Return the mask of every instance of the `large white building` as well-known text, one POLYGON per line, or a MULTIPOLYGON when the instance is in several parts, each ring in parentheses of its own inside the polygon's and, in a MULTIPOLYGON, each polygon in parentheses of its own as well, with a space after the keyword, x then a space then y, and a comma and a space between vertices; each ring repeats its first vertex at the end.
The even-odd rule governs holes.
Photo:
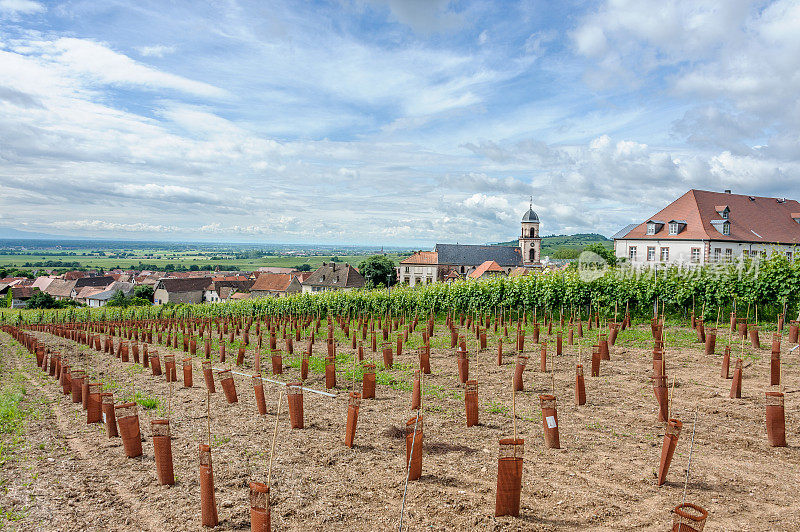
POLYGON ((742 256, 761 257, 773 253, 784 253, 791 259, 800 243, 800 203, 794 200, 733 194, 728 190, 722 193, 692 189, 644 222, 628 226, 614 236, 614 247, 616 256, 634 265, 648 265, 670 263, 701 264, 730 261, 742 256))

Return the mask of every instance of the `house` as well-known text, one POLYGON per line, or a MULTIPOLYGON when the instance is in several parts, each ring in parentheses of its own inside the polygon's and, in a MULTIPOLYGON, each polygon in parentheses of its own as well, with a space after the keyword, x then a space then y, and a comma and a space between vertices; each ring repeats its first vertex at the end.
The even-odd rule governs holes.
POLYGON ((12 295, 12 301, 11 308, 26 308, 28 300, 32 297, 34 293, 39 291, 39 289, 32 286, 11 286, 9 289, 12 295))
POLYGON ((498 276, 504 276, 508 273, 496 262, 492 260, 486 260, 467 276, 472 279, 480 279, 498 276))
POLYGON ((733 194, 729 191, 715 192, 692 189, 646 220, 629 230, 620 231, 614 238, 615 255, 635 266, 677 263, 695 265, 731 261, 740 257, 764 257, 772 253, 783 253, 792 260, 796 247, 800 245, 800 203, 794 200, 733 194))
POLYGON ((73 291, 78 280, 54 279, 43 291, 51 295, 55 300, 62 300, 71 299, 73 291))
POLYGON ((541 268, 540 246, 541 240, 539 233, 540 219, 533 210, 532 203, 521 219, 521 233, 518 239, 519 247, 506 246, 447 244, 436 244, 434 251, 418 251, 402 261, 397 271, 398 282, 405 283, 412 286, 440 281, 449 281, 454 279, 456 275, 460 278, 467 277, 488 261, 496 263, 507 276, 515 268, 541 268))
POLYGON ((49 276, 41 276, 36 278, 32 285, 32 286, 37 288, 42 291, 45 291, 49 284, 53 281, 55 277, 49 276))
POLYGON ((233 294, 242 292, 247 293, 253 285, 254 281, 245 277, 234 277, 215 277, 204 290, 203 301, 208 302, 214 302, 227 301, 233 294))
POLYGON ((72 299, 82 304, 87 304, 87 298, 100 293, 104 291, 105 287, 84 286, 78 289, 73 289, 71 296, 71 300, 72 299))
POLYGON ((294 294, 301 293, 302 289, 301 282, 296 274, 288 273, 261 273, 256 280, 250 290, 253 297, 283 297, 294 294))
POLYGON ((154 304, 177 303, 202 303, 204 293, 209 284, 209 277, 188 277, 186 278, 163 278, 155 285, 154 296, 154 304))
POLYGON ((346 263, 339 263, 332 262, 324 263, 315 271, 302 283, 302 293, 310 293, 333 290, 345 290, 347 291, 364 287, 366 282, 363 276, 359 273, 357 269, 346 263))
MULTIPOLYGON (((116 281, 100 292, 92 292, 88 294, 83 298, 86 305, 90 307, 101 307, 106 305, 110 299, 116 296, 117 292, 122 292, 124 296, 129 297, 133 292, 135 284, 127 282, 116 281)), ((92 288, 84 288, 84 290, 89 290, 92 288)))

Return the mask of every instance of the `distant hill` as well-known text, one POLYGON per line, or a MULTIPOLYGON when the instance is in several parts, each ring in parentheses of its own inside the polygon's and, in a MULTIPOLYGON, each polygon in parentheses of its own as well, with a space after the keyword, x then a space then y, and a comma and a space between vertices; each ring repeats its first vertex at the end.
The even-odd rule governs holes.
MULTIPOLYGON (((592 233, 582 233, 571 235, 557 235, 543 236, 541 239, 541 255, 556 258, 570 258, 571 254, 577 256, 578 252, 587 246, 594 243, 600 243, 604 246, 610 249, 613 247, 613 241, 600 234, 592 233)), ((518 246, 518 240, 497 243, 492 245, 507 246, 518 246)))

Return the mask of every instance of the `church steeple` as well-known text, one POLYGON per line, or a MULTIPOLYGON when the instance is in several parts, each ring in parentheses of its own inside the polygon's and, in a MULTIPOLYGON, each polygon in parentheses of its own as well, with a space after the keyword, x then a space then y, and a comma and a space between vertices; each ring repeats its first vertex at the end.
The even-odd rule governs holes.
POLYGON ((532 266, 540 261, 540 249, 541 241, 539 235, 539 227, 540 221, 538 215, 532 208, 532 195, 531 197, 528 211, 523 215, 521 223, 521 235, 519 239, 519 244, 522 256, 524 266, 532 266))

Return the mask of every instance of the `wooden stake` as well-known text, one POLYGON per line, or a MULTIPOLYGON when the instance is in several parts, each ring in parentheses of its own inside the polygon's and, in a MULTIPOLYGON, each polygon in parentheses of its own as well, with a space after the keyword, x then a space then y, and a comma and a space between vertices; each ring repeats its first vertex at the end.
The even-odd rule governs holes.
POLYGON ((267 488, 270 488, 271 477, 274 455, 277 434, 279 417, 280 417, 280 410, 282 405, 283 389, 281 389, 279 393, 279 397, 277 407, 275 423, 274 431, 273 436, 271 447, 267 478, 267 488))
POLYGON ((514 440, 516 443, 517 437, 516 417, 515 398, 515 390, 513 380, 513 374, 512 377, 512 413, 513 435, 514 440))

